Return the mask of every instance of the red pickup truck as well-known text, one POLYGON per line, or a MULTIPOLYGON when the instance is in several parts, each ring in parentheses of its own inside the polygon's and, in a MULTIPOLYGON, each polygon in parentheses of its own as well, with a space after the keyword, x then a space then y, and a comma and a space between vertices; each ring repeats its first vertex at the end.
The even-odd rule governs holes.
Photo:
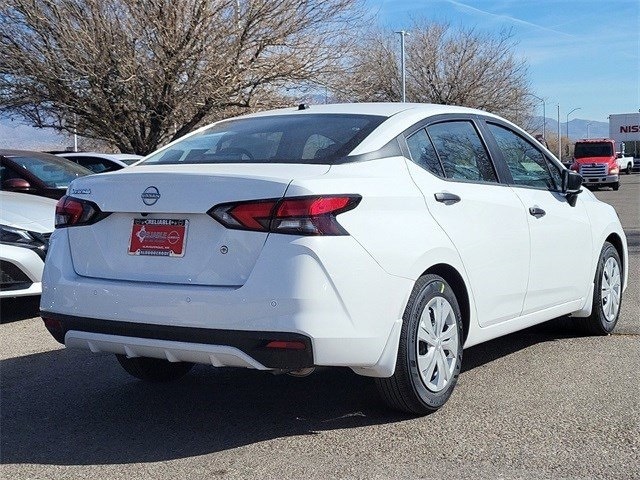
POLYGON ((619 190, 619 176, 621 168, 629 172, 633 165, 633 158, 624 156, 616 152, 615 141, 611 139, 588 139, 576 141, 574 152, 574 161, 570 168, 580 173, 583 178, 583 184, 586 186, 610 186, 615 190, 619 190))

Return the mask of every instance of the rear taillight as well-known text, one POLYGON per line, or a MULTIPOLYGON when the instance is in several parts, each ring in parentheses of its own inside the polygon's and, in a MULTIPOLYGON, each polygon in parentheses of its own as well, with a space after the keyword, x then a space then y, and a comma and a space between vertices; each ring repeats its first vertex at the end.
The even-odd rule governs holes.
POLYGON ((55 217, 55 227, 60 228, 85 225, 91 224, 96 222, 108 215, 100 211, 99 207, 92 202, 68 196, 63 196, 58 202, 56 206, 55 217))
POLYGON ((326 195, 322 196, 297 197, 278 199, 259 200, 224 204, 213 207, 208 213, 227 228, 302 235, 348 235, 346 231, 338 222, 335 216, 356 207, 362 198, 358 195, 326 195))

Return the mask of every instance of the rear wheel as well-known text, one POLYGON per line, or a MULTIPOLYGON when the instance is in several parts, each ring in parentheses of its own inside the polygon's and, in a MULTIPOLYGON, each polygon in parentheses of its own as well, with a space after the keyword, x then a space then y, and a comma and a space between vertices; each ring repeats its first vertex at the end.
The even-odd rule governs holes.
POLYGON ((142 357, 134 357, 130 358, 124 355, 116 354, 117 360, 127 373, 141 380, 154 383, 167 382, 179 379, 188 373, 194 365, 192 363, 182 362, 171 362, 161 359, 142 357))
POLYGON ((631 163, 630 163, 628 163, 625 171, 625 174, 629 175, 630 173, 631 175, 632 165, 631 163))
POLYGON ((410 298, 404 314, 395 372, 392 377, 376 379, 377 386, 382 398, 391 408, 414 414, 425 415, 440 408, 449 398, 456 384, 462 361, 462 318, 457 300, 451 288, 445 280, 439 276, 430 274, 422 277, 417 281, 410 298))
POLYGON ((594 281, 594 293, 591 316, 580 321, 587 333, 594 335, 606 335, 612 332, 618 320, 622 297, 622 273, 620 257, 614 246, 610 242, 605 242, 600 255, 594 281))

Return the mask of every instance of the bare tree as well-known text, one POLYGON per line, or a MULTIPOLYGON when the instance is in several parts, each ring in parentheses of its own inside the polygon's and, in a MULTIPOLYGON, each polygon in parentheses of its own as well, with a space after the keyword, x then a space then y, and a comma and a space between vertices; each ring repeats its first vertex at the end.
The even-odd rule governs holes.
POLYGON ((181 136, 206 120, 223 116, 228 112, 276 105, 285 101, 282 92, 285 85, 335 73, 341 50, 336 43, 358 18, 355 8, 358 0, 9 0, 0 10, 0 112, 24 119, 36 126, 56 128, 114 144, 123 152, 150 153, 162 143, 181 136))
MULTIPOLYGON (((410 33, 406 40, 407 97, 408 101, 466 106, 494 112, 521 124, 531 117, 533 100, 529 93, 526 61, 517 59, 513 51, 514 43, 510 32, 502 31, 495 34, 478 33, 473 29, 455 29, 447 24, 415 21, 409 29, 410 33)), ((388 30, 374 30, 367 33, 365 39, 349 53, 347 72, 338 86, 343 93, 341 98, 361 101, 398 101, 401 97, 400 73, 398 66, 398 37, 388 30)))

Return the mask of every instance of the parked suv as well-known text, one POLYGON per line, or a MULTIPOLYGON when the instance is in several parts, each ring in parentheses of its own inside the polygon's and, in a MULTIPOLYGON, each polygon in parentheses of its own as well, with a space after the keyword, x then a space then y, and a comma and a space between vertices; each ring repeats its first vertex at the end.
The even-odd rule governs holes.
POLYGON ((492 114, 462 107, 397 103, 310 106, 265 112, 218 122, 164 147, 140 163, 116 172, 75 179, 57 206, 55 230, 45 268, 41 314, 50 333, 67 347, 114 353, 127 373, 146 381, 165 381, 182 377, 194 363, 306 374, 318 366, 345 366, 362 375, 375 377, 382 397, 391 407, 420 415, 441 407, 453 392, 462 364, 464 348, 561 316, 570 314, 585 331, 605 336, 615 328, 627 279, 628 261, 626 238, 614 209, 580 188, 581 176, 564 168, 549 152, 520 128, 492 114), (573 245, 569 256, 563 245, 573 245))

